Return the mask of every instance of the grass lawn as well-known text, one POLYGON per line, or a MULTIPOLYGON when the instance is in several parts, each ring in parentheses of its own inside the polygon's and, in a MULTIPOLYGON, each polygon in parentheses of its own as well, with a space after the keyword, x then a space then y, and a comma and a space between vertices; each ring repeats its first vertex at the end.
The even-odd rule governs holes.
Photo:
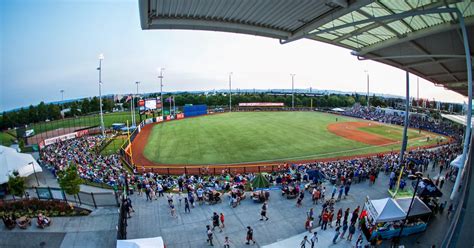
MULTIPOLYGON (((28 128, 34 128, 36 135, 46 131, 54 130, 59 128, 72 127, 83 127, 96 126, 100 125, 100 115, 96 114, 98 115, 82 116, 74 118, 68 118, 60 120, 39 123, 33 124, 28 128)), ((127 119, 131 124, 131 114, 128 112, 117 112, 111 113, 104 114, 104 124, 106 128, 111 126, 114 123, 126 123, 127 119)), ((136 118, 138 122, 141 119, 137 113, 136 118)))
MULTIPOLYGON (((395 144, 377 147, 344 138, 327 131, 327 125, 336 121, 336 115, 314 112, 236 112, 230 113, 192 118, 169 122, 154 126, 144 151, 145 157, 154 162, 172 164, 210 164, 252 162, 262 162, 311 159, 363 154, 395 150, 400 149, 400 144, 395 144)), ((337 116, 340 121, 364 121, 359 119, 337 116)), ((415 143, 419 145, 433 144, 433 139, 429 142, 415 143)), ((388 129, 395 129, 391 126, 382 126, 388 129)))
POLYGON ((11 135, 5 132, 0 132, 0 145, 7 146, 7 147, 11 145, 14 142, 12 142, 15 138, 11 135))
POLYGON ((116 153, 120 148, 127 138, 126 136, 118 136, 114 138, 113 139, 101 152, 101 154, 105 156, 110 155, 116 153))

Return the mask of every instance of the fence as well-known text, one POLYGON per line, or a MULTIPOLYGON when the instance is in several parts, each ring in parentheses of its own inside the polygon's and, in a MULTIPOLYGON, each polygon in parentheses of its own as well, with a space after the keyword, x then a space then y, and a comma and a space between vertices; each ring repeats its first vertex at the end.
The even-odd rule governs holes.
POLYGON ((76 202, 82 205, 87 205, 95 208, 99 207, 112 206, 118 207, 119 205, 118 194, 115 192, 95 192, 97 193, 89 192, 84 192, 80 191, 76 196, 70 195, 65 193, 62 189, 53 187, 36 187, 27 189, 28 196, 34 198, 45 200, 52 200, 50 199, 62 200, 68 202, 76 202))

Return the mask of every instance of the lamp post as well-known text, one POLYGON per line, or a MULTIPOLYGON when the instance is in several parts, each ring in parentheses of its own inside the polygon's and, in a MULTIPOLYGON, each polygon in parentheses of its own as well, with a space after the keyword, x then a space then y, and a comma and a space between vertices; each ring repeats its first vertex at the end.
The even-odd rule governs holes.
POLYGON ((36 172, 35 167, 33 162, 29 162, 28 164, 30 165, 31 164, 33 168, 33 170, 37 184, 37 188, 38 187, 40 186, 38 178, 36 172))
POLYGON ((403 230, 407 221, 409 217, 417 191, 418 187, 423 175, 424 174, 420 172, 416 172, 415 174, 408 175, 408 178, 411 180, 417 179, 414 192, 405 218, 402 222, 399 234, 397 240, 399 242, 401 238, 403 230))
POLYGON ((163 98, 163 90, 162 92, 163 84, 163 71, 166 69, 164 68, 159 68, 160 72, 160 75, 158 77, 160 80, 160 95, 161 107, 161 111, 162 117, 164 116, 163 107, 164 103, 163 98))
POLYGON ((99 66, 97 69, 99 72, 99 100, 100 114, 101 130, 102 136, 105 136, 105 131, 103 115, 102 106, 101 86, 102 85, 101 76, 101 63, 104 58, 103 54, 100 54, 99 57, 99 66))
POLYGON ((290 74, 290 75, 292 79, 292 110, 294 110, 294 78, 296 74, 290 74))
POLYGON ((232 110, 232 96, 231 98, 232 94, 232 77, 233 73, 231 71, 229 74, 229 112, 233 111, 232 110))

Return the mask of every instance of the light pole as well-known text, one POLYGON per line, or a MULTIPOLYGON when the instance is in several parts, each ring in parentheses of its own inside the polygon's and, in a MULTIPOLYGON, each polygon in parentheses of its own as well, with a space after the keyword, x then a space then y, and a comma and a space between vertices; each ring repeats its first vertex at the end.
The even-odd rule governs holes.
POLYGON ((424 174, 420 172, 416 172, 415 174, 408 175, 408 178, 411 180, 417 179, 414 192, 405 218, 402 222, 399 234, 397 240, 399 242, 401 238, 403 230, 405 226, 407 220, 411 211, 413 205, 414 199, 416 195, 418 187, 423 175, 424 174))
MULTIPOLYGON (((133 96, 132 99, 132 111, 133 109, 132 116, 132 123, 136 126, 137 126, 136 121, 136 114, 135 101, 133 96)), ((140 82, 138 81, 136 82, 135 82, 137 89, 137 98, 139 95, 139 86, 140 82)))
POLYGON ((230 72, 229 75, 229 112, 233 111, 232 110, 232 96, 231 98, 232 94, 232 76, 233 72, 230 72))
POLYGON ((370 98, 369 94, 370 80, 369 71, 367 70, 363 71, 366 73, 367 87, 367 108, 371 107, 370 106, 370 98))
POLYGON ((64 90, 61 89, 60 91, 61 95, 61 104, 64 100, 64 90))
POLYGON ((290 75, 292 79, 292 110, 294 110, 294 78, 296 74, 290 74, 290 75))
POLYGON ((101 78, 101 63, 104 58, 104 56, 105 55, 101 54, 99 56, 99 66, 97 69, 99 72, 99 100, 100 114, 101 130, 102 136, 105 136, 105 130, 103 117, 102 104, 101 87, 102 83, 101 78))
POLYGON ((34 162, 29 162, 28 164, 30 165, 31 164, 33 168, 33 170, 37 184, 37 187, 41 186, 39 185, 39 181, 36 173, 35 167, 33 163, 34 162))
POLYGON ((161 111, 162 117, 164 116, 163 107, 164 103, 163 98, 163 90, 162 92, 163 84, 163 71, 166 69, 164 68, 159 68, 160 72, 160 75, 158 77, 160 80, 160 95, 161 107, 161 111))

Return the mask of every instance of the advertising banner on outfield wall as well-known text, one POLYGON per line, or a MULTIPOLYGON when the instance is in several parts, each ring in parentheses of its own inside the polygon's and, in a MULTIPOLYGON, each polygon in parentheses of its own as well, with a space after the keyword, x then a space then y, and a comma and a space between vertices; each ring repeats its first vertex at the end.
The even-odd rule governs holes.
POLYGON ((284 103, 280 103, 264 102, 252 102, 250 103, 239 103, 239 107, 284 107, 284 103))
POLYGON ((178 113, 176 116, 177 119, 183 119, 185 117, 184 113, 178 113))
POLYGON ((40 150, 46 146, 74 138, 78 138, 86 135, 89 134, 89 130, 82 130, 75 132, 63 135, 62 135, 47 139, 44 140, 38 144, 40 150))

